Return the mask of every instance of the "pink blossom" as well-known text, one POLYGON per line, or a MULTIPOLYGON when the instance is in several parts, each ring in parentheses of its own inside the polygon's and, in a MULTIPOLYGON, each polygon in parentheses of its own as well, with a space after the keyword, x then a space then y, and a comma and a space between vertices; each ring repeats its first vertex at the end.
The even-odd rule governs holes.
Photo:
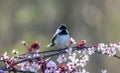
POLYGON ((40 56, 39 51, 40 53, 40 49, 36 49, 34 53, 33 52, 33 57, 37 57, 40 56))
POLYGON ((87 55, 83 56, 82 59, 86 60, 84 61, 89 61, 89 56, 87 55))
POLYGON ((90 73, 85 70, 87 69, 84 69, 79 73, 90 73))
POLYGON ((24 45, 26 45, 26 42, 24 41, 20 42, 24 45))
POLYGON ((21 68, 21 70, 25 71, 29 69, 30 65, 30 63, 28 62, 24 62, 20 64, 21 68))
POLYGON ((83 55, 87 55, 87 49, 82 49, 82 53, 83 55))
POLYGON ((91 55, 95 53, 94 47, 88 48, 88 51, 87 51, 89 55, 91 55))
POLYGON ((85 60, 80 60, 80 65, 81 67, 85 67, 87 63, 85 60))
POLYGON ((74 61, 76 57, 76 53, 72 53, 74 54, 71 54, 68 58, 72 61, 74 61))
POLYGON ((114 44, 106 45, 102 43, 103 44, 99 44, 99 46, 98 46, 102 54, 106 54, 110 56, 114 56, 116 53, 116 46, 117 48, 116 44, 114 44))
POLYGON ((66 64, 61 64, 58 69, 57 72, 58 73, 64 73, 62 72, 66 73, 68 70, 68 68, 66 64))
POLYGON ((60 54, 57 60, 59 63, 62 63, 67 61, 67 59, 63 53, 61 56, 60 54))
POLYGON ((70 43, 74 45, 77 43, 71 36, 70 41, 70 43))
POLYGON ((81 67, 85 67, 87 63, 88 60, 89 62, 89 57, 90 56, 86 55, 85 56, 84 55, 80 61, 80 65, 81 67))
POLYGON ((120 43, 119 41, 116 47, 118 50, 119 52, 120 50, 120 43))
POLYGON ((86 44, 86 40, 81 40, 75 45, 80 46, 85 46, 86 44))
POLYGON ((74 61, 70 62, 67 63, 67 68, 68 66, 69 71, 71 71, 77 67, 79 66, 79 59, 75 59, 74 61))
POLYGON ((120 50, 120 45, 117 45, 117 48, 119 52, 120 50))
POLYGON ((51 60, 47 62, 46 67, 45 73, 53 73, 57 70, 57 66, 55 62, 51 60))
POLYGON ((39 63, 33 62, 29 68, 29 70, 33 72, 37 72, 40 68, 40 65, 38 64, 39 63))
POLYGON ((9 59, 9 56, 7 56, 7 52, 6 52, 2 55, 1 60, 4 60, 9 59))
POLYGON ((71 54, 72 52, 72 48, 69 48, 65 50, 68 54, 71 54))
POLYGON ((14 49, 12 51, 13 54, 18 54, 18 51, 14 49))

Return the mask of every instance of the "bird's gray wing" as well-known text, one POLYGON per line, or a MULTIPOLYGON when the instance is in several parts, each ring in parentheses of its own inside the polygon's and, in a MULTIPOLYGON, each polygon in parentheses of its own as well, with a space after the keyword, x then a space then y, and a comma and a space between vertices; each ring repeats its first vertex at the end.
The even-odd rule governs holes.
POLYGON ((57 34, 54 34, 51 40, 52 45, 50 46, 54 46, 55 44, 55 40, 57 36, 57 34))
POLYGON ((55 45, 55 42, 54 42, 57 36, 58 35, 54 34, 51 40, 51 43, 47 45, 47 47, 51 47, 55 45))

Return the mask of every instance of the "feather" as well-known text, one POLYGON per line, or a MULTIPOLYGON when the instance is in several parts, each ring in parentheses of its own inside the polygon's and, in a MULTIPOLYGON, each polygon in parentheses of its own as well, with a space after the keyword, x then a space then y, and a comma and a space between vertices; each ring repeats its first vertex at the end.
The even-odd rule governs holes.
POLYGON ((51 47, 55 45, 55 42, 54 42, 57 36, 57 34, 54 34, 51 40, 51 43, 47 45, 47 47, 51 47))

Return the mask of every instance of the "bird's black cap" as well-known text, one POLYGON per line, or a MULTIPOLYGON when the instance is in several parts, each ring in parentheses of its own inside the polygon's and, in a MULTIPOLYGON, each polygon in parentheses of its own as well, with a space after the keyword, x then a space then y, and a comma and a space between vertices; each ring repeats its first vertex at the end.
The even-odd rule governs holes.
POLYGON ((67 29, 66 25, 65 24, 61 24, 59 27, 60 30, 67 29))

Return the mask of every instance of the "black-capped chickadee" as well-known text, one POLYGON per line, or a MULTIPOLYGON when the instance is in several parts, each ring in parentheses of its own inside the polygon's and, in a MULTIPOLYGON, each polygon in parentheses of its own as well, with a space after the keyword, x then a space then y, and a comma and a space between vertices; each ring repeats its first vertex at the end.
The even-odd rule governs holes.
POLYGON ((70 43, 71 42, 75 43, 75 41, 71 38, 69 33, 65 24, 61 24, 56 31, 56 32, 53 36, 50 44, 46 46, 49 47, 54 46, 54 45, 58 47, 59 49, 63 49, 68 47, 70 43), (70 42, 70 40, 71 40, 71 41, 70 42))

